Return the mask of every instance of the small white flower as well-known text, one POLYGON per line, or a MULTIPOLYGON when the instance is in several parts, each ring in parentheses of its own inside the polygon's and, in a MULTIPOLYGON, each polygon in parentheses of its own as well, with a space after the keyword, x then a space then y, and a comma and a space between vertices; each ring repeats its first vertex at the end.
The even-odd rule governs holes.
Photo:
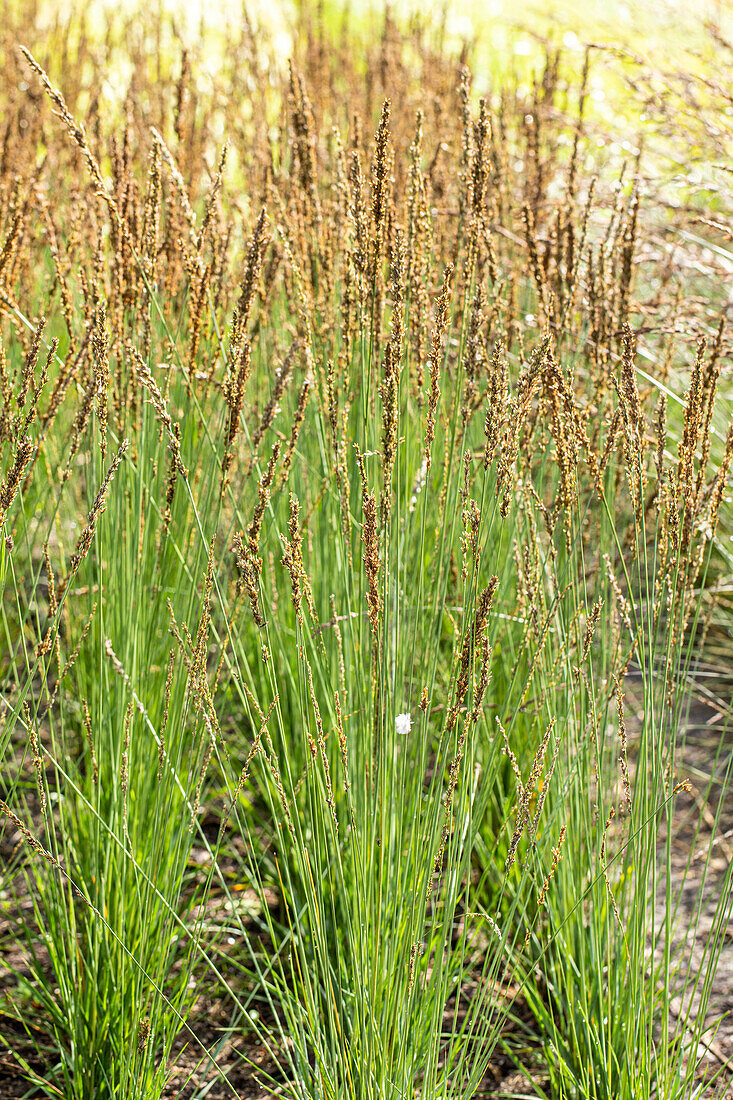
POLYGON ((395 723, 397 734, 403 736, 409 734, 412 724, 412 719, 410 713, 403 713, 396 716, 395 723))

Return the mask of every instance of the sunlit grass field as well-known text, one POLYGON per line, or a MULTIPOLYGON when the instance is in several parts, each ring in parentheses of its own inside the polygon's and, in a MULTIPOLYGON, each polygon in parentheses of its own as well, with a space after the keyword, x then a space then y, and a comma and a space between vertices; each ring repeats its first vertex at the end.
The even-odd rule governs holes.
POLYGON ((0 680, 0 1097, 118 1098, 284 1096, 306 1100, 395 1100, 482 1096, 670 1100, 722 1096, 731 1079, 725 993, 731 974, 730 640, 733 545, 730 353, 732 50, 725 8, 586 4, 581 17, 559 5, 424 10, 327 4, 220 9, 90 3, 73 10, 19 2, 4 5, 0 131, 0 680))

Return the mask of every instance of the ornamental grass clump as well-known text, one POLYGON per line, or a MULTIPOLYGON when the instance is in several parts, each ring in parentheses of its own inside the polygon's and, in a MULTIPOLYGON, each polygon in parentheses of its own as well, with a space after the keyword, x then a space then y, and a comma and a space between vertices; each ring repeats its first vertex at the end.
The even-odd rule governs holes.
MULTIPOLYGON (((679 906, 692 881, 701 905, 712 880, 675 863, 677 823, 692 794, 683 755, 691 682, 710 627, 733 440, 718 411, 729 335, 704 304, 658 288, 642 161, 586 160, 597 136, 585 115, 592 50, 578 73, 550 50, 540 75, 474 91, 468 57, 391 22, 358 52, 306 6, 298 13, 295 55, 286 66, 245 19, 212 70, 163 13, 116 16, 101 43, 62 28, 63 66, 29 12, 14 19, 0 175, 1 573, 3 604, 2 821, 11 854, 1 876, 21 954, 11 954, 0 1027, 24 1080, 57 1096, 155 1098, 217 1088, 329 1100, 467 1096, 493 1087, 508 1054, 546 1096, 683 1098, 697 1088, 715 970, 731 909, 730 867, 714 883, 719 896, 696 968, 679 906), (129 74, 124 94, 114 97, 104 73, 129 74)), ((710 774, 706 793, 717 828, 727 778, 710 774)))

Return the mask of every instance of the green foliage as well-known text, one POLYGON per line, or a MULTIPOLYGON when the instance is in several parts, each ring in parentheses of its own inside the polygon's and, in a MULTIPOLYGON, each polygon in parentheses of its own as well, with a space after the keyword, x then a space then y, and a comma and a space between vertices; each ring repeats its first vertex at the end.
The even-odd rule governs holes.
MULTIPOLYGON (((0 582, 3 590, 2 821, 14 855, 1 875, 25 954, 0 1017, 28 1034, 13 1052, 28 1081, 61 1098, 163 1097, 190 1075, 200 1092, 236 1076, 219 1055, 230 1039, 263 1088, 303 1100, 385 1100, 473 1096, 502 1048, 514 1052, 540 1095, 681 1100, 700 1088, 698 1051, 707 1034, 711 989, 732 904, 730 868, 715 883, 719 898, 698 955, 692 953, 711 859, 696 876, 702 817, 686 864, 676 861, 679 812, 690 809, 683 757, 690 688, 709 628, 733 438, 715 404, 727 339, 722 325, 684 368, 690 379, 674 407, 671 342, 653 332, 679 322, 681 300, 633 277, 650 241, 638 187, 609 158, 592 182, 582 169, 594 132, 583 116, 588 81, 549 52, 541 79, 476 102, 467 71, 429 33, 392 24, 357 57, 348 36, 326 50, 333 26, 306 7, 298 16, 298 53, 287 75, 249 24, 239 29, 212 84, 160 14, 93 47, 68 24, 63 56, 42 71, 33 15, 16 14, 15 33, 35 49, 14 59, 24 95, 8 94, 7 155, 0 166, 2 361, 0 582), (123 111, 90 93, 123 57, 132 73, 123 111), (231 1023, 214 1041, 203 1017, 214 1000, 231 1023), (695 888, 698 914, 685 928, 684 895, 695 888)), ((718 828, 729 778, 721 751, 705 792, 718 828)), ((688 332, 711 321, 692 304, 688 332)))

